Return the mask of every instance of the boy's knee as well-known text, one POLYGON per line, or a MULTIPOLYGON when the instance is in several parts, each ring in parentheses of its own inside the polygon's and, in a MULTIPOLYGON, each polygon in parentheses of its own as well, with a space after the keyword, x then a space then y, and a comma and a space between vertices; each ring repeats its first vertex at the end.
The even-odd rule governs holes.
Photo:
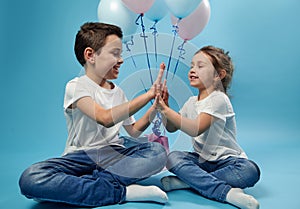
POLYGON ((30 198, 34 197, 34 194, 37 189, 38 185, 42 183, 42 177, 43 175, 41 170, 39 164, 34 164, 25 170, 21 175, 19 181, 19 186, 22 194, 30 198))
POLYGON ((162 164, 166 164, 168 156, 167 155, 166 149, 161 144, 156 142, 152 142, 151 144, 153 152, 153 153, 157 159, 159 159, 160 160, 162 164))
POLYGON ((31 167, 27 168, 21 175, 19 181, 19 186, 22 194, 26 196, 30 196, 30 190, 32 189, 33 185, 32 186, 33 182, 32 175, 33 177, 33 171, 31 167))

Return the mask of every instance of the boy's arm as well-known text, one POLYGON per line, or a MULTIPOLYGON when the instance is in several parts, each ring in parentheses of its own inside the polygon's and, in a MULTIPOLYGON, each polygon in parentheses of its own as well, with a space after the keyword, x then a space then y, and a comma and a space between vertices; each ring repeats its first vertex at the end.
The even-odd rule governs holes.
POLYGON ((84 97, 78 100, 75 104, 82 112, 99 123, 100 124, 106 127, 111 127, 115 124, 120 122, 124 120, 135 113, 136 112, 149 102, 152 98, 151 94, 147 92, 146 94, 141 95, 130 101, 114 107, 110 109, 105 109, 94 101, 91 97, 84 97))
POLYGON ((120 122, 124 120, 135 113, 147 104, 150 100, 154 98, 160 88, 161 82, 163 75, 165 66, 162 66, 158 74, 157 78, 152 87, 145 93, 137 97, 130 101, 120 105, 114 107, 110 109, 105 109, 94 101, 91 97, 84 97, 78 100, 72 107, 77 107, 84 113, 96 121, 100 124, 106 127, 111 127, 115 124, 120 122))
MULTIPOLYGON (((124 126, 125 129, 130 136, 136 138, 140 136, 149 126, 155 117, 157 110, 156 110, 154 105, 152 105, 146 112, 136 123, 132 125, 124 126)), ((164 63, 161 63, 160 67, 160 71, 157 79, 155 83, 157 84, 157 83, 161 84, 161 81, 164 69, 165 69, 165 67, 164 63)), ((157 88, 156 93, 157 94, 164 94, 165 90, 166 90, 166 80, 164 83, 161 88, 160 85, 156 85, 157 88)), ((167 92, 165 93, 166 95, 167 93, 167 92)))
POLYGON ((135 123, 131 125, 129 125, 123 126, 127 132, 130 136, 136 138, 140 136, 149 126, 154 118, 157 112, 153 106, 151 106, 143 116, 135 123))

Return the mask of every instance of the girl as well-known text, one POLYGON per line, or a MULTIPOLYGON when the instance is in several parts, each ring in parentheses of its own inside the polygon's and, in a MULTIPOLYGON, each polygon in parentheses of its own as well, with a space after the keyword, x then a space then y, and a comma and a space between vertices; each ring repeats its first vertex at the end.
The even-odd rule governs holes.
POLYGON ((162 96, 156 96, 156 108, 160 109, 166 120, 166 127, 169 132, 173 132, 179 129, 192 137, 194 150, 193 152, 174 151, 169 154, 167 164, 168 170, 177 175, 163 177, 161 181, 165 191, 192 188, 205 197, 222 202, 227 202, 243 209, 259 209, 259 202, 253 197, 244 193, 243 189, 247 187, 252 187, 260 179, 260 171, 257 165, 249 159, 243 150, 238 144, 236 140, 236 127, 235 114, 229 99, 226 94, 231 80, 234 69, 231 59, 222 49, 211 46, 206 46, 196 52, 192 60, 191 67, 188 76, 191 86, 199 90, 199 94, 188 99, 182 108, 179 114, 169 108, 167 100, 168 96, 166 87, 162 96))

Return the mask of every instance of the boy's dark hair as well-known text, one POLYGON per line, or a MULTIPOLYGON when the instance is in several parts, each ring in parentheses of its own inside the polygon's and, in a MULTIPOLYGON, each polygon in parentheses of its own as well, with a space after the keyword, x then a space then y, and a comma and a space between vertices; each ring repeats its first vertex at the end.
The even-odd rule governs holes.
POLYGON ((84 58, 84 51, 87 47, 91 47, 93 49, 97 52, 100 49, 105 45, 106 37, 110 35, 117 35, 121 40, 123 36, 121 28, 117 26, 109 24, 97 22, 88 22, 84 24, 83 24, 78 32, 76 36, 74 48, 75 54, 77 59, 82 66, 84 66, 86 62, 84 58))
POLYGON ((223 69, 226 71, 226 75, 221 81, 223 86, 222 87, 222 88, 227 95, 227 91, 229 88, 231 83, 234 70, 234 66, 231 57, 229 56, 229 52, 226 52, 222 49, 217 47, 211 46, 205 46, 195 53, 196 54, 202 52, 209 56, 214 67, 218 74, 222 68, 223 69))

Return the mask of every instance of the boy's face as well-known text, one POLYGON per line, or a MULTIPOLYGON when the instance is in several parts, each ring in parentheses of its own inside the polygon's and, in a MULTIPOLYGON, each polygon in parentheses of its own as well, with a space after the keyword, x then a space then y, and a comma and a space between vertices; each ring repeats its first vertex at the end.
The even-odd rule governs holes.
POLYGON ((121 56, 122 50, 122 41, 118 36, 114 35, 110 35, 108 36, 107 36, 105 45, 100 49, 100 52, 96 52, 95 55, 95 68, 96 72, 95 73, 99 76, 106 79, 116 79, 118 76, 119 72, 119 68, 123 62, 123 60, 121 56))
POLYGON ((212 84, 213 86, 216 71, 210 60, 208 56, 202 52, 195 54, 192 60, 190 70, 188 74, 188 77, 190 81, 190 85, 196 88, 203 90, 209 88, 212 84))

